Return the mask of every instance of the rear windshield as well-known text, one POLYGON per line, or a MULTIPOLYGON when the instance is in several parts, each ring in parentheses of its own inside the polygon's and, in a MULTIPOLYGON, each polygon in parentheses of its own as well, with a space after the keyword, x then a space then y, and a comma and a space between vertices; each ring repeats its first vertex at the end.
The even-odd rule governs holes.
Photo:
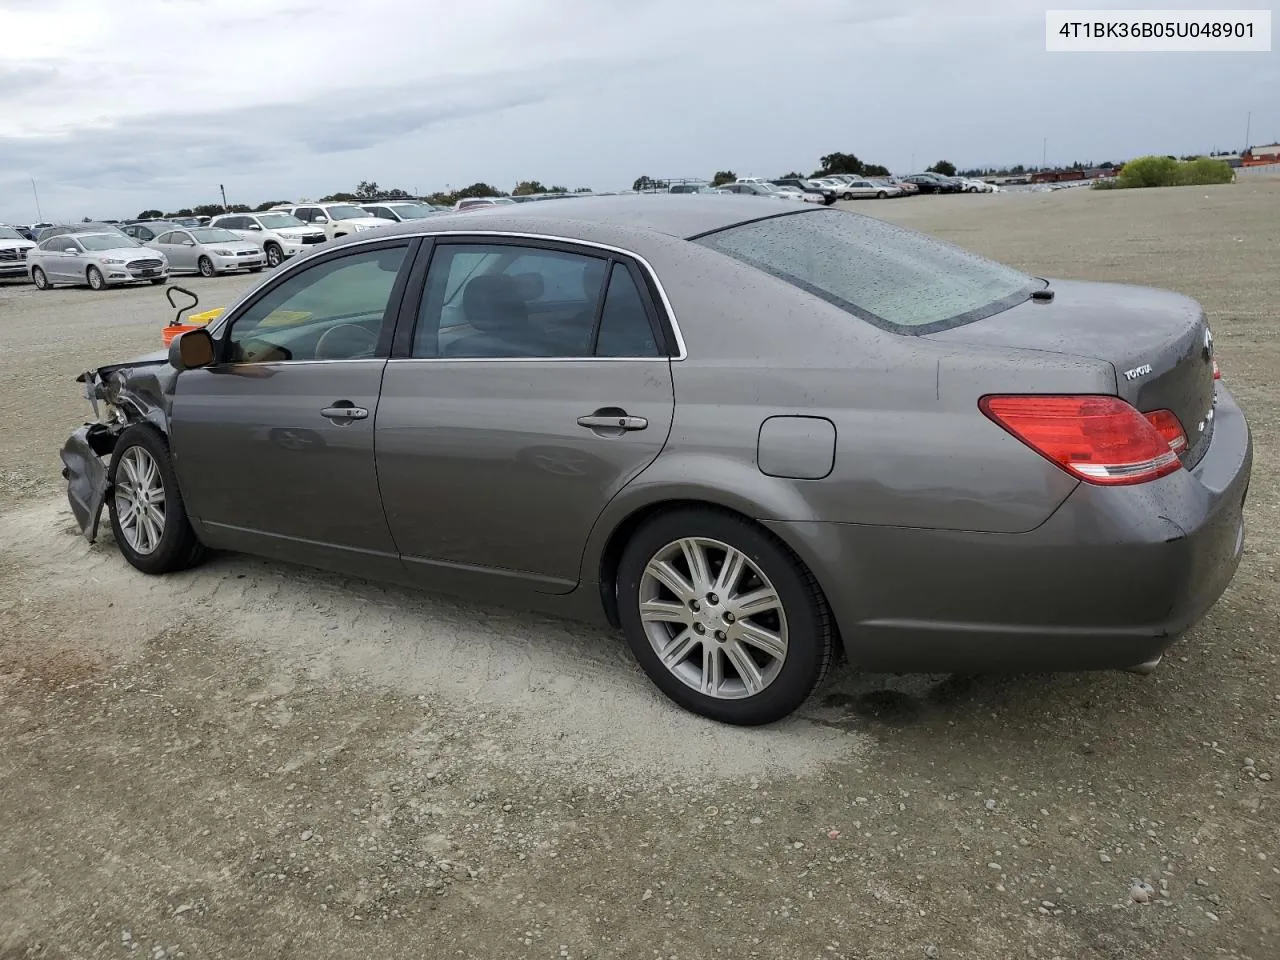
POLYGON ((954 326, 994 314, 1028 298, 1032 292, 1045 286, 1045 282, 924 234, 847 211, 817 210, 742 224, 699 237, 695 241, 795 285, 874 324, 896 332, 922 334, 954 326))

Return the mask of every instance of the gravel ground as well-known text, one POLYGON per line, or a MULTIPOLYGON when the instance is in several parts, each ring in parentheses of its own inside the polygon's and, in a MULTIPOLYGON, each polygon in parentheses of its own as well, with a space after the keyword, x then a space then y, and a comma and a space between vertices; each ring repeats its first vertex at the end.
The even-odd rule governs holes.
MULTIPOLYGON (((1211 315, 1225 376, 1253 421, 1257 449, 1245 559, 1229 593, 1152 676, 888 677, 839 671, 798 716, 767 730, 725 729, 682 713, 657 697, 614 634, 228 555, 183 576, 149 579, 125 566, 108 538, 91 548, 78 536, 59 487, 57 447, 88 410, 71 378, 88 366, 154 349, 169 309, 157 289, 45 292, 0 283, 0 396, 9 411, 0 456, 0 958, 64 957, 745 958, 1256 958, 1280 956, 1280 677, 1275 630, 1280 611, 1277 577, 1280 182, 1260 180, 1213 188, 916 198, 853 205, 1044 274, 1168 286, 1201 299, 1211 315)), ((208 306, 226 303, 249 279, 193 280, 208 306)))

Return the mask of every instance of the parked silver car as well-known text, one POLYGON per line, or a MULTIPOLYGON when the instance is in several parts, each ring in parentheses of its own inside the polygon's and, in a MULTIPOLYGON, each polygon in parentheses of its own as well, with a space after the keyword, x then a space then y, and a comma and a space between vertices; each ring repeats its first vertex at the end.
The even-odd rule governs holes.
POLYGON ((90 540, 106 503, 115 541, 129 563, 152 575, 191 567, 211 548, 250 552, 344 572, 615 623, 655 685, 684 707, 729 723, 768 723, 796 709, 820 681, 840 646, 851 663, 870 670, 960 672, 1119 668, 1146 671, 1227 589, 1241 557, 1253 444, 1246 419, 1217 374, 1205 311, 1180 294, 1132 286, 1040 279, 914 231, 840 209, 746 198, 657 195, 556 201, 408 223, 327 244, 273 273, 208 325, 177 336, 167 352, 90 370, 80 377, 101 418, 74 431, 62 450, 71 509, 90 540))
POLYGON ((231 231, 241 239, 255 243, 262 249, 268 266, 275 267, 287 259, 306 252, 327 239, 323 229, 303 222, 288 212, 265 212, 221 215, 213 219, 209 225, 231 231))
POLYGON ((260 273, 266 262, 262 247, 255 243, 241 238, 231 231, 218 227, 177 228, 161 235, 146 245, 162 252, 168 260, 173 273, 197 273, 208 278, 223 273, 245 270, 260 273))
POLYGON ((30 251, 27 259, 31 278, 37 289, 46 290, 58 284, 87 285, 95 290, 102 290, 110 286, 139 282, 164 283, 169 273, 168 259, 161 252, 144 247, 122 233, 80 233, 76 234, 58 234, 45 238, 30 251))

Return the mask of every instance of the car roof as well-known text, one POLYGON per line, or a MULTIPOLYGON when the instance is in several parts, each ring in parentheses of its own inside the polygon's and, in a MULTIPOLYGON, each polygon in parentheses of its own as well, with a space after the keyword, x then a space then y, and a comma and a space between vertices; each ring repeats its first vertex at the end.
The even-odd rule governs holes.
MULTIPOLYGON (((780 210, 774 203, 754 196, 662 193, 654 194, 565 198, 553 204, 512 204, 478 213, 456 212, 430 218, 429 225, 419 220, 381 228, 381 235, 445 231, 519 232, 571 238, 578 234, 597 242, 609 242, 611 233, 619 244, 640 231, 687 239, 735 225, 782 215, 798 215, 816 208, 812 205, 789 205, 780 210)), ((338 244, 371 238, 368 232, 339 239, 338 244)))

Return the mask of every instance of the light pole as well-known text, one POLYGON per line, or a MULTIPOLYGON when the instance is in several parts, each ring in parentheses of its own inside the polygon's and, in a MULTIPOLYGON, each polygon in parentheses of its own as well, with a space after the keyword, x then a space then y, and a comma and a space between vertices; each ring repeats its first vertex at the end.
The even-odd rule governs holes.
POLYGON ((31 183, 37 211, 37 222, 43 222, 43 218, 35 179, 31 177, 31 183))

